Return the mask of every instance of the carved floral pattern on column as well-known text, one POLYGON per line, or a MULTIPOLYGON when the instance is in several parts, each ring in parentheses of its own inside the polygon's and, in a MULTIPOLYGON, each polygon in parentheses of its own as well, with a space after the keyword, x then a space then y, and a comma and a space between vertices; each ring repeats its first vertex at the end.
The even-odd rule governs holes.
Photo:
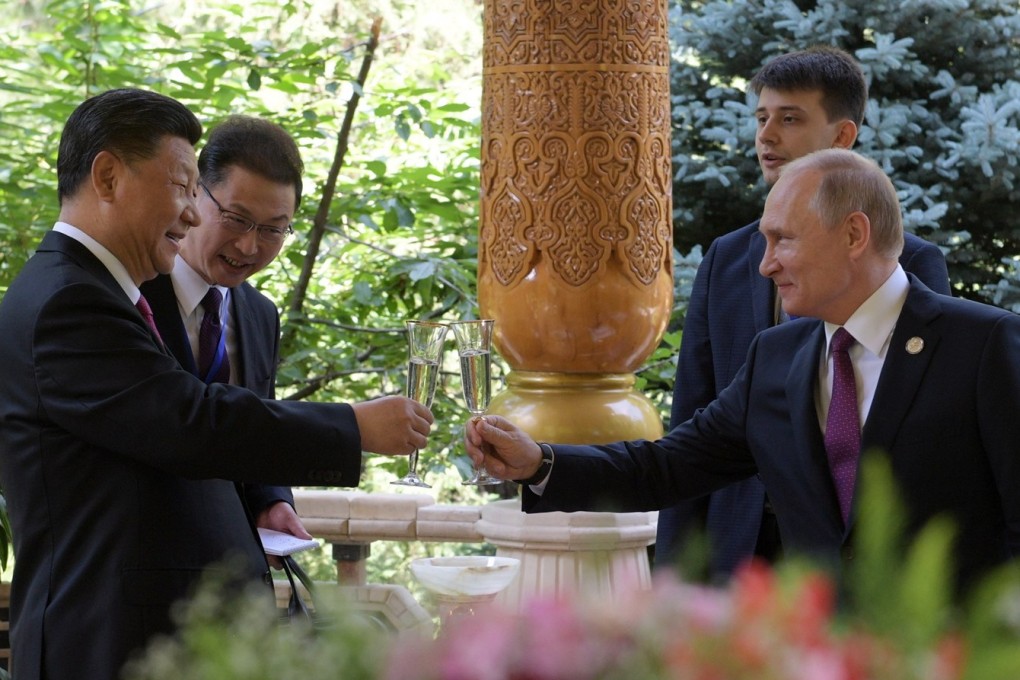
POLYGON ((668 57, 666 14, 660 0, 489 0, 485 13, 484 92, 481 260, 501 286, 513 288, 527 275, 537 254, 547 253, 553 271, 567 286, 584 287, 615 258, 625 277, 638 287, 651 285, 664 269, 672 269, 669 134, 668 57))

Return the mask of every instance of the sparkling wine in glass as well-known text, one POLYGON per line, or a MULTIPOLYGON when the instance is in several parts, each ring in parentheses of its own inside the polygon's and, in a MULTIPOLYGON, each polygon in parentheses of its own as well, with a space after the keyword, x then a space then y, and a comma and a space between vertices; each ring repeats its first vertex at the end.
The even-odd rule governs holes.
MULTIPOLYGON (((406 396, 430 408, 434 397, 445 338, 449 327, 440 323, 416 321, 407 321, 407 328, 409 355, 406 391, 406 396)), ((392 484, 428 488, 432 487, 420 478, 416 471, 420 451, 416 450, 409 456, 409 472, 403 477, 390 483, 392 484)))
MULTIPOLYGON (((466 404, 473 417, 478 417, 484 414, 490 399, 491 345, 491 337, 494 319, 455 322, 451 324, 457 344, 460 361, 462 386, 466 404)), ((484 466, 475 469, 474 475, 463 484, 484 485, 497 484, 501 481, 490 476, 484 466)))

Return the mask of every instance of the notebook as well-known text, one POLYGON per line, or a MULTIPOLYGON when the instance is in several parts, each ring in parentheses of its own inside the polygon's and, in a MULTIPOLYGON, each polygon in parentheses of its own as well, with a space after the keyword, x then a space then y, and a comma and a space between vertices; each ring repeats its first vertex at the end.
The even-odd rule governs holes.
POLYGON ((270 555, 285 556, 311 549, 320 547, 320 543, 314 539, 302 539, 289 534, 259 527, 258 531, 265 553, 270 555))

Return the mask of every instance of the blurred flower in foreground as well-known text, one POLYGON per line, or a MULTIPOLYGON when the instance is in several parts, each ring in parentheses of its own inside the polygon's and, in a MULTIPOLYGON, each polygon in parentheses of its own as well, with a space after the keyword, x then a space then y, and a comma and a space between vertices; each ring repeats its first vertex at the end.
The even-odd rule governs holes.
POLYGON ((435 640, 409 639, 395 645, 385 677, 394 680, 599 680, 657 678, 683 680, 953 680, 963 677, 963 651, 960 639, 949 634, 929 649, 908 650, 859 630, 842 630, 835 624, 835 589, 828 577, 816 572, 799 572, 789 578, 753 561, 740 571, 728 591, 688 585, 666 574, 658 574, 652 589, 617 595, 612 601, 565 597, 532 599, 518 614, 494 606, 473 616, 452 619, 435 640))

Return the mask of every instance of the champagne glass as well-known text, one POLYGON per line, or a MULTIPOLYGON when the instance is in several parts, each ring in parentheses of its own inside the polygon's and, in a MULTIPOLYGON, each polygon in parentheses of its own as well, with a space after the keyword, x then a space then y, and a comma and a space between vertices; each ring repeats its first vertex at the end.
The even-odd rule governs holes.
MULTIPOLYGON (((461 379, 466 405, 473 417, 481 416, 489 405, 490 395, 491 353, 491 337, 494 320, 486 319, 451 323, 458 349, 461 371, 461 379)), ((490 476, 483 465, 475 469, 474 475, 463 484, 488 485, 500 483, 502 481, 490 476)))
MULTIPOLYGON (((449 326, 440 323, 417 321, 407 321, 409 356, 406 389, 406 396, 430 408, 432 404, 435 392, 444 342, 449 326)), ((419 451, 415 450, 409 457, 409 471, 405 476, 390 483, 398 485, 432 488, 416 474, 419 451)))

